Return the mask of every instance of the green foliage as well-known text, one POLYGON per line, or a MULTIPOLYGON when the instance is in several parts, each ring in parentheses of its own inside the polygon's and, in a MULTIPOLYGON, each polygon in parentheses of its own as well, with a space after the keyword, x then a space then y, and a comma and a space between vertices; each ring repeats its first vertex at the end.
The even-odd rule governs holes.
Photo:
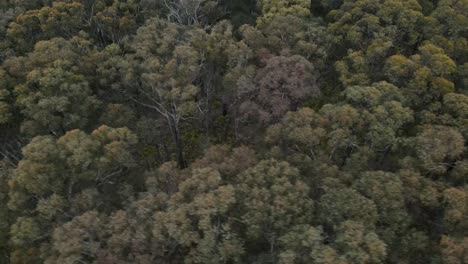
POLYGON ((467 0, 238 0, 0 0, 0 264, 111 263, 162 263, 383 264, 456 264, 467 263, 468 139, 468 5, 467 0))
POLYGON ((448 163, 457 159, 464 151, 464 138, 458 131, 449 127, 439 126, 428 126, 423 128, 416 138, 412 140, 413 147, 417 161, 422 170, 429 172, 427 173, 442 174, 449 168, 446 167, 448 163))
POLYGON ((9 209, 7 205, 8 201, 8 197, 9 185, 11 173, 12 168, 5 162, 0 162, 0 219, 3 219, 0 223, 0 263, 4 263, 7 264, 7 259, 8 258, 4 257, 9 255, 10 227, 11 223, 14 219, 12 212, 9 209))
POLYGON ((28 135, 34 135, 50 133, 55 134, 62 134, 68 130, 78 128, 85 128, 89 122, 91 117, 99 107, 100 102, 92 93, 87 82, 85 81, 84 76, 72 74, 66 70, 68 65, 61 65, 56 61, 56 67, 46 69, 42 71, 34 70, 28 74, 26 83, 15 88, 15 92, 17 95, 17 104, 21 109, 22 114, 25 116, 25 121, 22 126, 22 131, 28 135))
POLYGON ((63 223, 70 216, 79 213, 84 209, 89 210, 101 207, 96 199, 106 199, 102 196, 109 196, 113 199, 119 199, 118 190, 110 188, 117 181, 124 185, 125 180, 122 176, 122 171, 135 165, 130 148, 137 140, 135 135, 125 128, 115 129, 103 126, 89 135, 79 130, 72 130, 57 140, 50 136, 40 136, 33 138, 30 144, 23 148, 23 158, 19 163, 10 184, 10 198, 8 204, 9 208, 20 216, 11 227, 12 244, 17 249, 32 248, 50 236, 50 230, 57 224, 63 223), (85 201, 93 188, 97 188, 94 200, 90 203, 85 201), (88 204, 88 208, 83 208, 83 203, 88 204), (107 188, 107 192, 103 194, 103 188, 107 188), (35 202, 30 201, 34 198, 35 202))
POLYGON ((305 224, 311 219, 313 212, 313 203, 308 196, 309 189, 306 184, 299 179, 298 171, 285 162, 279 162, 275 160, 266 160, 261 162, 254 167, 246 171, 240 175, 239 197, 246 208, 246 212, 240 217, 247 226, 246 233, 249 238, 266 239, 270 245, 275 246, 277 237, 282 234, 291 226, 305 224))
POLYGON ((413 105, 417 106, 430 103, 440 99, 446 94, 455 92, 455 86, 450 77, 456 72, 456 65, 454 61, 444 53, 443 49, 431 44, 425 44, 419 48, 419 54, 415 54, 408 59, 400 55, 394 55, 387 60, 385 68, 386 75, 390 81, 397 85, 401 85, 405 90, 411 100, 413 105))
POLYGON ((332 189, 322 196, 319 203, 319 207, 320 223, 329 225, 334 228, 338 226, 342 223, 349 220, 362 222, 365 228, 373 230, 378 216, 376 206, 372 200, 370 200, 351 189, 346 188, 344 189, 332 189))
POLYGON ((261 0, 260 3, 262 10, 262 16, 257 20, 257 24, 261 25, 269 22, 276 17, 291 15, 298 16, 310 16, 309 4, 310 5, 309 1, 303 0, 277 0, 267 1, 261 0))
POLYGON ((408 1, 400 0, 391 0, 379 1, 363 0, 353 1, 349 0, 344 2, 339 9, 330 11, 328 15, 333 22, 329 27, 336 37, 350 47, 358 49, 369 47, 373 42, 382 39, 391 41, 398 47, 412 46, 416 42, 421 32, 421 21, 423 17, 419 3, 415 0, 408 1))
POLYGON ((5 124, 10 121, 13 115, 11 106, 12 104, 12 80, 4 70, 0 70, 0 124, 5 124))
POLYGON ((46 6, 36 10, 31 10, 17 16, 14 22, 10 23, 7 33, 9 38, 11 38, 14 44, 16 49, 23 52, 28 50, 38 41, 48 39, 55 37, 71 37, 79 32, 82 27, 81 20, 84 10, 84 6, 78 2, 54 2, 53 7, 46 6))

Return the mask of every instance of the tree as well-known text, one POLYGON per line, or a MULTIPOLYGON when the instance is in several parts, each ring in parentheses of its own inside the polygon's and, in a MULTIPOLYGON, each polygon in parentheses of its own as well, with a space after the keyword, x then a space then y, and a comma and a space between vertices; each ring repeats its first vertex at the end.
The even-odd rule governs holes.
POLYGON ((455 86, 450 76, 456 72, 456 65, 454 61, 444 53, 443 49, 431 44, 426 44, 418 48, 420 54, 413 55, 409 60, 399 55, 394 55, 387 59, 385 67, 385 73, 390 82, 394 82, 397 86, 401 81, 400 85, 404 87, 404 91, 410 99, 412 104, 416 107, 433 102, 441 100, 444 95, 455 91, 455 86))
POLYGON ((231 93, 230 88, 223 83, 223 78, 230 71, 242 66, 249 61, 252 54, 242 41, 237 41, 235 37, 233 28, 229 21, 221 21, 212 27, 209 32, 200 31, 192 35, 191 43, 200 55, 201 64, 198 79, 200 86, 200 92, 197 106, 205 136, 205 145, 209 145, 210 142, 224 142, 226 139, 226 132, 230 119, 229 115, 236 115, 233 110, 237 100, 231 93), (212 136, 218 133, 218 138, 212 136))
POLYGON ((196 109, 195 99, 199 92, 199 88, 194 84, 200 70, 200 54, 189 43, 191 35, 196 33, 185 32, 181 26, 156 19, 147 22, 145 26, 139 29, 132 46, 135 51, 133 58, 138 75, 141 80, 133 92, 130 87, 125 87, 123 92, 134 102, 156 112, 165 123, 172 137, 179 166, 183 168, 187 166, 181 128, 181 123, 194 116, 196 109))
POLYGON ((236 191, 237 175, 255 164, 255 152, 245 147, 232 149, 226 146, 214 146, 206 151, 204 157, 194 162, 188 170, 179 171, 172 165, 168 164, 163 166, 147 180, 147 186, 152 192, 157 193, 165 192, 172 196, 167 202, 167 207, 155 212, 153 220, 156 224, 152 225, 153 239, 158 248, 165 249, 167 253, 159 253, 154 256, 158 259, 166 259, 167 260, 181 258, 188 263, 219 263, 227 261, 239 262, 244 256, 244 243, 237 230, 239 225, 239 217, 235 209, 245 205, 239 204, 236 191), (177 251, 183 253, 175 255, 177 251))
MULTIPOLYGON (((20 216, 11 228, 13 247, 18 252, 25 252, 29 249, 33 249, 50 237, 50 231, 56 224, 60 224, 74 216, 100 207, 99 201, 105 201, 107 196, 112 198, 114 204, 118 204, 119 199, 126 199, 120 188, 131 182, 124 177, 127 170, 135 165, 132 155, 131 146, 135 144, 137 139, 128 129, 124 128, 115 129, 103 126, 89 135, 79 130, 72 130, 57 140, 50 136, 43 136, 35 137, 23 150, 23 158, 19 163, 10 185, 9 208, 20 216)), ((109 204, 104 205, 109 209, 109 204)))
POLYGON ((126 209, 116 211, 109 215, 100 213, 95 210, 89 211, 75 217, 70 221, 55 228, 53 232, 51 247, 48 251, 48 256, 44 263, 55 263, 59 262, 67 263, 92 261, 96 263, 116 263, 120 264, 129 263, 151 263, 156 260, 159 252, 154 249, 152 242, 151 230, 154 224, 153 215, 156 211, 162 209, 166 200, 165 195, 154 196, 149 194, 134 201, 129 203, 126 209))
POLYGON ((28 11, 16 17, 15 21, 11 23, 8 28, 7 35, 15 45, 14 48, 20 52, 25 52, 31 49, 37 41, 42 40, 50 39, 54 37, 59 37, 70 38, 79 32, 83 25, 81 21, 84 11, 84 7, 81 3, 73 1, 75 2, 54 2, 52 6, 45 6, 40 9, 28 11))
POLYGON ((9 76, 8 76, 7 72, 2 69, 0 71, 0 124, 4 124, 9 123, 13 115, 12 110, 12 85, 13 79, 9 76))
POLYGON ((368 229, 362 224, 358 222, 346 221, 338 227, 338 234, 335 242, 337 250, 346 259, 348 263, 384 263, 387 254, 386 245, 375 233, 368 229))
POLYGON ((458 239, 443 235, 440 243, 442 250, 442 259, 445 263, 454 264, 464 263, 467 259, 467 247, 468 242, 466 237, 462 239, 458 239))
POLYGON ((314 263, 333 264, 331 263, 343 264, 347 263, 345 259, 339 256, 335 249, 325 244, 326 237, 324 237, 323 231, 320 227, 316 228, 308 225, 299 225, 291 228, 290 232, 289 232, 280 238, 280 244, 283 250, 280 254, 279 259, 279 263, 285 264, 302 263, 314 263))
POLYGON ((89 19, 87 27, 90 27, 90 30, 98 41, 102 44, 116 43, 120 43, 124 37, 130 34, 133 34, 137 28, 139 19, 141 15, 140 12, 140 1, 130 0, 132 1, 113 0, 111 1, 101 0, 89 1, 87 8, 89 10, 86 19, 89 19))
POLYGON ((288 110, 293 110, 306 98, 318 96, 320 92, 317 83, 317 75, 312 64, 300 56, 296 56, 288 57, 280 56, 268 59, 265 66, 257 72, 254 82, 255 87, 238 87, 241 89, 246 89, 247 99, 240 106, 240 113, 243 114, 245 119, 250 119, 255 118, 254 120, 261 123, 266 124, 272 123, 279 120, 288 110))
MULTIPOLYGON (((274 143, 281 148, 286 158, 307 166, 304 170, 310 172, 319 168, 321 162, 342 167, 346 165, 355 165, 356 171, 362 170, 357 167, 358 161, 352 159, 353 154, 362 153, 366 158, 361 157, 358 162, 365 161, 363 167, 369 166, 373 160, 373 165, 382 164, 379 159, 383 159, 395 148, 402 135, 404 126, 413 121, 413 112, 408 108, 403 106, 405 99, 397 87, 385 82, 381 82, 368 86, 352 86, 346 89, 343 93, 345 100, 348 104, 338 105, 326 104, 317 112, 309 108, 305 108, 286 114, 280 123, 272 126, 267 130, 266 139, 267 143, 274 143)), ((318 176, 323 173, 317 172, 318 176)))
POLYGON ((268 22, 272 19, 278 16, 285 16, 291 14, 297 16, 305 16, 305 17, 310 15, 310 2, 305 0, 275 0, 271 1, 259 0, 262 10, 262 16, 257 19, 257 24, 261 25, 268 22))
POLYGON ((350 263, 384 263, 387 251, 386 244, 373 232, 365 228, 360 222, 347 221, 340 225, 340 226, 334 239, 329 237, 325 237, 321 229, 308 226, 298 226, 293 228, 291 232, 281 238, 282 245, 287 249, 281 254, 280 263, 288 264, 299 263, 321 263, 328 264, 337 263, 341 264, 350 263), (328 243, 324 242, 328 239, 328 243))
POLYGON ((344 222, 349 220, 352 221, 361 222, 366 229, 374 230, 378 217, 378 212, 375 203, 371 200, 363 196, 354 190, 349 188, 344 188, 342 189, 331 189, 320 198, 318 210, 319 214, 320 223, 332 228, 336 228, 344 222))
POLYGON ((86 128, 90 122, 91 118, 100 105, 100 101, 94 96, 83 76, 71 74, 66 69, 71 66, 66 63, 56 62, 56 67, 50 68, 40 71, 35 70, 28 74, 28 81, 24 84, 16 87, 14 91, 18 94, 17 101, 17 105, 21 107, 21 111, 26 120, 22 125, 22 132, 29 136, 41 134, 63 135, 67 130, 78 128, 86 128))
POLYGON ((243 146, 236 148, 232 148, 225 145, 215 145, 207 149, 203 157, 193 162, 191 166, 194 168, 205 168, 209 167, 217 170, 222 176, 224 181, 235 184, 237 175, 258 163, 255 151, 249 147, 243 146))
MULTIPOLYGON (((374 172, 367 172, 362 175, 362 177, 355 182, 355 189, 373 201, 376 205, 379 217, 377 223, 378 229, 376 232, 383 241, 391 248, 398 248, 401 244, 401 237, 405 235, 411 222, 409 216, 406 211, 405 205, 405 201, 403 184, 398 175, 391 173, 380 171, 376 171, 374 172)), ((400 259, 403 257, 399 256, 394 259, 400 259)), ((394 252, 388 252, 389 255, 394 252)))
POLYGON ((220 1, 218 0, 162 0, 164 6, 167 10, 167 17, 169 21, 177 23, 183 25, 194 25, 204 24, 212 19, 210 16, 221 17, 223 10, 218 6, 220 1))
POLYGON ((447 0, 437 1, 437 5, 430 15, 430 17, 433 21, 428 26, 429 35, 427 38, 432 44, 441 46, 448 55, 456 61, 459 66, 466 62, 467 55, 465 46, 466 44, 466 27, 468 24, 468 19, 464 11, 468 11, 466 5, 459 1, 447 0))
POLYGON ((245 226, 243 231, 247 240, 248 250, 253 250, 256 257, 261 257, 261 253, 265 254, 266 260, 275 262, 278 256, 279 250, 279 240, 281 236, 286 234, 291 227, 298 225, 308 224, 312 219, 314 211, 314 206, 313 202, 309 197, 309 188, 304 182, 300 180, 298 170, 290 165, 286 162, 282 162, 271 159, 262 161, 238 176, 237 195, 242 209, 240 213, 240 219, 245 226))
POLYGON ((267 143, 276 142, 284 156, 294 164, 298 164, 304 170, 312 169, 314 161, 318 163, 322 162, 330 165, 335 164, 342 166, 349 153, 358 143, 358 138, 354 137, 350 128, 359 128, 363 127, 363 120, 360 116, 358 111, 349 105, 340 106, 330 105, 325 105, 318 113, 309 108, 304 108, 300 109, 296 112, 288 112, 280 123, 272 126, 268 129, 266 137, 267 143))
POLYGON ((419 44, 423 38, 424 29, 422 25, 426 22, 421 7, 417 1, 388 0, 380 2, 365 0, 345 1, 335 10, 329 11, 328 18, 332 21, 327 25, 334 38, 334 53, 340 57, 335 65, 340 77, 340 80, 344 86, 355 85, 365 85, 382 80, 382 67, 386 58, 397 53, 405 54, 406 52, 411 53, 419 44))
POLYGON ((266 48, 270 54, 281 55, 288 52, 294 55, 300 55, 317 65, 323 66, 323 64, 328 55, 331 38, 321 20, 313 20, 286 14, 285 16, 278 16, 272 19, 269 23, 260 25, 256 27, 249 25, 243 25, 240 29, 243 36, 243 40, 254 50, 256 55, 260 56, 265 53, 266 48))
POLYGON ((443 120, 439 123, 443 124, 447 124, 453 127, 456 127, 459 132, 464 136, 465 140, 468 139, 468 130, 466 129, 466 125, 468 121, 468 98, 466 95, 455 93, 449 93, 444 96, 443 101, 442 110, 445 114, 443 120))
POLYGON ((430 175, 443 175, 464 152, 464 144, 465 144, 463 136, 456 130, 450 127, 440 126, 424 126, 415 138, 407 143, 414 144, 412 148, 414 150, 416 166, 430 175))
POLYGON ((104 221, 100 215, 95 211, 90 211, 76 217, 71 221, 55 229, 53 233, 53 248, 51 251, 52 255, 43 263, 74 263, 87 260, 91 260, 95 258, 99 251, 99 241, 104 235, 104 221))
POLYGON ((459 232, 462 234, 464 229, 465 231, 468 225, 468 221, 462 216, 467 214, 467 209, 465 205, 467 202, 468 196, 467 198, 466 188, 447 188, 443 193, 444 200, 445 206, 445 211, 444 218, 446 230, 450 231, 456 234, 459 232))
POLYGON ((175 250, 183 252, 183 258, 185 263, 220 263, 229 261, 238 262, 243 254, 243 243, 232 230, 235 220, 231 215, 236 202, 235 190, 233 186, 223 184, 220 173, 210 168, 194 169, 190 178, 180 184, 179 191, 169 200, 167 211, 158 212, 154 215, 156 224, 153 229, 153 236, 164 257, 169 260, 178 257, 172 253, 175 250), (165 254, 162 252, 170 252, 165 254))
POLYGON ((413 45, 417 44, 422 33, 421 24, 423 17, 422 11, 418 1, 414 0, 409 1, 395 0, 386 0, 381 2, 377 2, 368 0, 359 0, 357 1, 345 1, 338 9, 330 11, 328 15, 333 22, 329 24, 329 28, 337 38, 337 40, 343 40, 343 45, 357 51, 364 51, 371 46, 374 41, 389 40, 399 49, 405 50, 413 45))
POLYGON ((22 126, 24 135, 31 137, 38 135, 51 134, 63 135, 66 130, 76 128, 90 128, 90 123, 95 120, 90 117, 95 115, 101 104, 94 94, 93 80, 90 76, 94 69, 94 65, 86 58, 94 52, 90 41, 86 40, 86 35, 81 35, 68 40, 57 38, 45 41, 40 41, 36 43, 33 51, 24 56, 10 57, 4 62, 3 83, 5 91, 5 100, 9 105, 10 127, 14 128, 22 126))
POLYGON ((0 219, 2 219, 0 226, 0 263, 4 264, 8 264, 8 257, 10 249, 9 246, 10 229, 10 225, 14 218, 13 213, 9 209, 7 205, 8 201, 8 193, 9 185, 8 185, 12 171, 11 165, 4 161, 0 161, 0 215, 0 219))

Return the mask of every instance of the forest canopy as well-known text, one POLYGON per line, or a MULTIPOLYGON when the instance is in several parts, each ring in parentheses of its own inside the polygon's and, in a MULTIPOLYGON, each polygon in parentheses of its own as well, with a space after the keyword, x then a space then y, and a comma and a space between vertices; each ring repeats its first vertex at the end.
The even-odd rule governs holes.
POLYGON ((227 264, 244 263, 263 264, 468 264, 468 0, 69 0, 0 0, 0 264, 227 264))

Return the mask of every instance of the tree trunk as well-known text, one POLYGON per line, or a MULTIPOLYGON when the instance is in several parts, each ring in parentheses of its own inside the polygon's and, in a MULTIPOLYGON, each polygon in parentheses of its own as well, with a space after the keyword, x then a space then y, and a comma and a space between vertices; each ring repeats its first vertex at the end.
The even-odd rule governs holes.
POLYGON ((177 161, 179 168, 183 169, 187 167, 187 163, 185 157, 183 140, 181 136, 181 133, 178 121, 171 117, 170 119, 169 117, 169 123, 173 136, 173 138, 176 150, 177 161))

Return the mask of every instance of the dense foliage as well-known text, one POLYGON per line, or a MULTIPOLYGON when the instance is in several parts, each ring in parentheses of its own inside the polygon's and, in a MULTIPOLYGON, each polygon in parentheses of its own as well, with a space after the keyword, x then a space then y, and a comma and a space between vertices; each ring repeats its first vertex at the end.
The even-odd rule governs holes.
POLYGON ((115 264, 184 263, 191 264, 252 263, 301 264, 459 264, 468 263, 468 0, 27 0, 0 0, 0 264, 115 264))

